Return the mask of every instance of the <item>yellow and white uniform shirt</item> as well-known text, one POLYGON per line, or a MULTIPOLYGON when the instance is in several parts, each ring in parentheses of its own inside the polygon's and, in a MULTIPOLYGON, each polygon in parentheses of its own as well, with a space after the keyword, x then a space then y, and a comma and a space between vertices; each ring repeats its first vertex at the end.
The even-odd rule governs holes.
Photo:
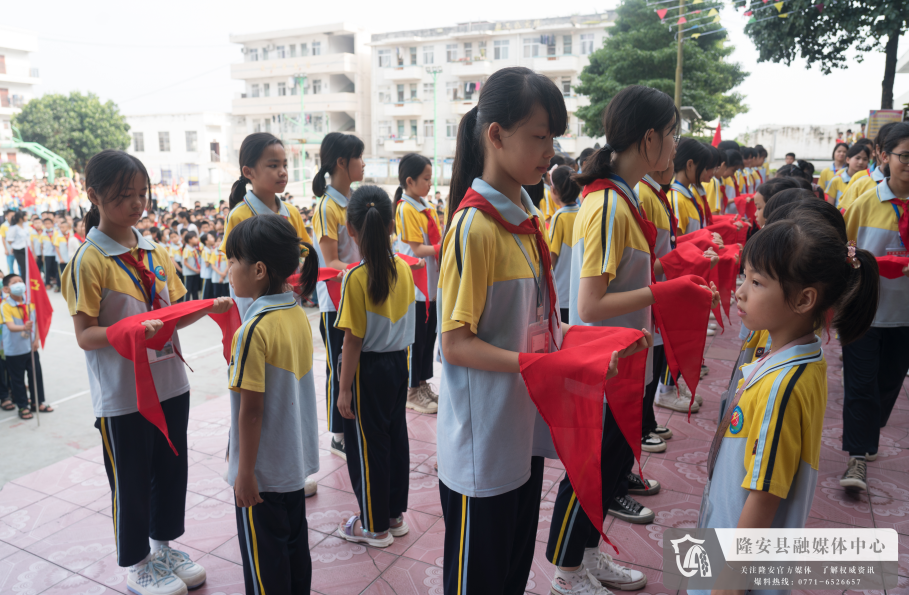
POLYGON ((247 310, 242 324, 233 337, 229 370, 229 382, 231 405, 231 421, 229 447, 228 483, 233 486, 237 477, 240 455, 239 415, 242 389, 265 394, 262 428, 255 468, 255 477, 260 491, 285 493, 302 490, 307 476, 319 471, 318 426, 313 368, 313 344, 310 323, 303 309, 298 307, 293 292, 258 297, 247 310))
POLYGON ((540 203, 539 210, 544 221, 551 221, 551 220, 558 208, 552 198, 551 187, 544 184, 544 195, 540 203))
POLYGON ((312 241, 307 231, 302 217, 298 209, 290 203, 276 199, 279 209, 278 213, 274 212, 249 190, 246 194, 242 202, 238 203, 230 212, 224 227, 224 232, 222 242, 218 249, 223 252, 225 251, 226 240, 232 229, 242 221, 254 216, 268 214, 283 216, 294 228, 301 240, 311 245, 312 241))
POLYGON ((867 170, 860 170, 851 176, 848 173, 848 168, 844 168, 835 176, 831 180, 825 189, 827 196, 834 201, 834 206, 840 207, 840 203, 846 192, 858 181, 863 177, 869 176, 867 170))
MULTIPOLYGON (((644 175, 644 180, 636 186, 636 191, 640 199, 641 205, 649 221, 654 224, 657 230, 657 235, 654 248, 654 254, 657 259, 661 258, 670 252, 675 246, 676 229, 671 229, 670 207, 663 203, 652 187, 660 188, 659 184, 648 175, 644 175)), ((663 339, 657 331, 653 332, 654 346, 663 345, 663 339)), ((660 275, 655 281, 666 281, 665 275, 660 275)))
MULTIPOLYGON (((110 326, 126 317, 147 312, 150 308, 151 300, 134 280, 135 272, 117 257, 127 253, 138 259, 141 249, 143 262, 156 276, 155 292, 163 301, 163 306, 168 306, 185 295, 186 289, 177 277, 173 263, 166 249, 147 240, 133 227, 138 245, 130 249, 121 245, 95 227, 89 231, 85 241, 75 253, 64 271, 61 286, 70 314, 74 316, 80 312, 97 319, 100 327, 110 326)), ((137 412, 134 364, 119 355, 113 347, 108 347, 85 352, 95 417, 110 417, 137 412)), ((171 342, 161 351, 148 350, 150 366, 160 402, 187 393, 189 386, 183 363, 175 353, 181 349, 178 334, 175 330, 171 342)))
POLYGON ((414 343, 415 327, 415 288, 409 265, 397 256, 390 256, 394 261, 398 279, 392 284, 386 300, 380 304, 373 302, 368 291, 368 270, 364 261, 346 273, 342 283, 341 296, 335 327, 341 330, 350 330, 353 335, 363 340, 362 351, 387 353, 405 350, 414 343))
POLYGON ((555 211, 550 221, 548 242, 551 254, 557 257, 553 271, 559 303, 564 306, 568 304, 570 299, 570 283, 574 224, 580 208, 577 202, 564 206, 555 211))
POLYGON ((669 194, 669 198, 677 221, 677 235, 681 236, 701 229, 705 223, 700 212, 700 205, 696 203, 696 198, 690 187, 685 187, 680 182, 673 181, 669 194))
MULTIPOLYGON (((730 424, 723 437, 710 484, 701 509, 699 527, 718 528, 736 527, 750 490, 768 492, 782 499, 771 524, 775 528, 804 528, 812 503, 817 482, 823 424, 827 400, 826 363, 818 337, 811 343, 792 347, 770 357, 746 386, 739 402, 733 411, 730 424)), ((741 386, 760 362, 741 366, 741 386)))
MULTIPOLYGON (((510 233, 487 214, 473 207, 456 212, 444 240, 438 306, 442 334, 466 326, 483 341, 509 351, 528 352, 542 329, 548 330, 549 295, 535 239, 532 235, 510 233)), ((557 458, 548 427, 537 412, 519 373, 492 372, 453 365, 446 360, 442 351, 443 368, 437 430, 440 480, 457 493, 471 497, 491 497, 511 491, 523 485, 531 476, 531 456, 557 458)), ((482 195, 508 223, 518 225, 539 213, 524 190, 520 193, 523 209, 481 179, 475 178, 471 188, 482 195)), ((552 326, 556 334, 545 347, 552 352, 561 341, 559 305, 555 304, 552 326)), ((538 219, 539 229, 545 234, 542 219, 538 219)))
MULTIPOLYGON (((396 227, 398 238, 396 245, 397 251, 410 256, 415 256, 411 247, 407 242, 430 245, 428 232, 429 224, 426 215, 432 217, 438 227, 440 235, 442 229, 435 210, 423 198, 414 198, 404 194, 397 205, 396 220, 396 227)), ((416 301, 424 302, 429 301, 435 301, 438 287, 439 268, 436 255, 423 257, 427 278, 427 289, 430 296, 425 296, 422 291, 416 289, 416 301)))
MULTIPOLYGON (((348 198, 329 185, 326 189, 326 193, 319 200, 315 208, 312 220, 313 232, 316 240, 313 244, 319 259, 319 266, 326 268, 327 264, 320 248, 319 241, 322 237, 327 237, 337 242, 337 249, 338 259, 347 264, 359 262, 361 258, 358 245, 349 235, 346 227, 348 198)), ((317 293, 320 312, 335 312, 335 307, 330 298, 326 284, 328 282, 318 282, 317 287, 317 293)))
POLYGON ((58 264, 64 264, 68 263, 70 259, 69 244, 69 240, 72 236, 72 231, 65 235, 58 231, 56 233, 53 241, 56 248, 59 253, 58 260, 58 264))
POLYGON ((196 247, 188 244, 183 247, 182 253, 183 271, 184 277, 201 275, 200 274, 202 267, 202 256, 201 251, 196 247), (196 270, 190 270, 191 267, 196 270))
POLYGON ((706 193, 706 201, 711 213, 717 214, 721 214, 722 208, 722 202, 725 192, 725 188, 723 182, 719 179, 715 177, 702 185, 706 193))
POLYGON ((870 171, 870 177, 877 183, 883 181, 886 177, 882 166, 879 164, 875 164, 873 168, 870 171))
POLYGON ((6 239, 8 229, 9 229, 9 221, 4 221, 0 226, 0 239, 1 237, 5 253, 10 256, 12 255, 12 251, 6 239))
POLYGON ((734 175, 723 179, 724 190, 726 195, 727 203, 725 214, 737 214, 737 211, 734 200, 737 195, 734 175))
POLYGON ((55 240, 57 232, 55 228, 46 229, 46 227, 41 233, 41 254, 46 257, 56 258, 56 251, 55 240))
MULTIPOLYGON (((848 239, 856 241, 857 247, 869 251, 875 256, 909 256, 909 252, 899 236, 898 223, 904 209, 894 200, 897 198, 886 180, 861 196, 845 211, 844 216, 848 239)), ((902 327, 909 326, 909 278, 901 276, 895 279, 880 278, 880 298, 876 315, 872 324, 875 327, 902 327)))
POLYGON ((818 184, 821 188, 826 190, 827 186, 832 179, 844 166, 839 168, 836 167, 835 163, 832 163, 830 167, 826 168, 820 172, 818 179, 818 184))
POLYGON ((28 320, 35 321, 35 307, 33 303, 27 305, 23 302, 20 306, 11 296, 7 295, 0 305, 0 316, 2 316, 3 326, 2 341, 4 356, 16 356, 31 353, 31 346, 37 336, 35 324, 27 335, 22 338, 22 331, 14 332, 5 327, 7 322, 20 327, 28 320), (28 312, 28 319, 24 318, 26 308, 28 312))
POLYGON ((857 198, 873 188, 879 183, 871 176, 853 177, 853 182, 849 184, 846 191, 839 202, 838 207, 841 211, 847 209, 850 205, 854 203, 857 198))

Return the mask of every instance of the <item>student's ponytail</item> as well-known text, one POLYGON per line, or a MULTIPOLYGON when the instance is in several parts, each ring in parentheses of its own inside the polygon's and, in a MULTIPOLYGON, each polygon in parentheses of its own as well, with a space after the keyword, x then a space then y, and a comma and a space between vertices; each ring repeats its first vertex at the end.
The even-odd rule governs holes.
POLYGON ((365 147, 363 141, 354 135, 337 132, 332 132, 325 136, 320 147, 320 159, 321 167, 313 178, 312 189, 315 196, 320 197, 324 195, 327 188, 326 174, 333 175, 339 160, 348 160, 362 157, 365 147))
POLYGON ((325 178, 325 176, 328 171, 325 161, 322 161, 322 165, 314 177, 312 183, 312 187, 313 195, 320 197, 324 195, 328 184, 325 178))
POLYGON ((389 229, 394 216, 391 202, 386 192, 378 186, 367 185, 359 188, 353 193, 348 204, 348 221, 357 232, 359 249, 367 268, 368 277, 367 288, 371 300, 376 304, 383 304, 390 293, 392 285, 397 281, 397 269, 391 255, 389 236, 389 229))
POLYGON ((318 279, 319 265, 318 258, 312 245, 305 242, 300 242, 300 271, 298 283, 295 288, 295 292, 303 297, 307 297, 312 294, 316 287, 318 279))
POLYGON ((98 206, 94 204, 92 204, 91 208, 84 218, 85 230, 86 237, 89 231, 100 224, 100 212, 98 206))
POLYGON ((855 249, 854 263, 849 255, 851 248, 847 247, 847 282, 846 289, 834 306, 835 314, 832 323, 833 328, 837 331, 841 344, 845 345, 859 339, 873 323, 879 302, 880 282, 877 260, 870 252, 862 249, 855 249))
POLYGON ((247 192, 247 185, 251 182, 241 173, 239 179, 233 183, 229 196, 229 207, 231 210, 238 204, 242 202, 247 192))
POLYGON ((243 167, 254 168, 268 146, 279 144, 283 146, 283 141, 270 133, 262 132, 251 134, 244 138, 239 151, 239 162, 241 171, 239 179, 233 183, 229 197, 229 209, 233 209, 243 200, 247 192, 246 186, 252 182, 243 174, 243 167))
MULTIPOLYGON (((469 190, 474 179, 482 175, 484 160, 484 143, 476 131, 478 118, 478 105, 470 109, 461 120, 458 129, 456 140, 456 147, 452 170, 446 227, 450 226, 451 220, 465 194, 469 190)), ((487 91, 485 86, 481 91, 481 96, 487 91)))

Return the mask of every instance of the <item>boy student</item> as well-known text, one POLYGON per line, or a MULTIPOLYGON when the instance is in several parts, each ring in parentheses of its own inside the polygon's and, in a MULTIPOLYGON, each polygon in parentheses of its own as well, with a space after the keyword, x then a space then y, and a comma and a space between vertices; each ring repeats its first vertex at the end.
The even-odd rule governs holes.
POLYGON ((18 409, 19 418, 27 420, 32 419, 35 402, 35 392, 37 388, 39 410, 43 413, 55 411, 50 406, 45 404, 42 371, 38 350, 38 340, 34 323, 34 304, 25 304, 25 283, 19 275, 9 274, 2 279, 4 293, 9 292, 0 306, 3 323, 6 327, 3 333, 3 348, 10 379, 12 399, 18 409), (30 400, 26 395, 24 376, 27 372, 30 400), (37 380, 33 375, 31 360, 33 350, 37 380))
POLYGON ((41 254, 43 255, 45 282, 47 288, 56 287, 59 292, 57 259, 54 241, 56 234, 54 219, 48 214, 42 219, 43 227, 41 234, 41 254))
POLYGON ((795 153, 790 152, 785 155, 785 164, 790 165, 796 162, 796 157, 795 153))

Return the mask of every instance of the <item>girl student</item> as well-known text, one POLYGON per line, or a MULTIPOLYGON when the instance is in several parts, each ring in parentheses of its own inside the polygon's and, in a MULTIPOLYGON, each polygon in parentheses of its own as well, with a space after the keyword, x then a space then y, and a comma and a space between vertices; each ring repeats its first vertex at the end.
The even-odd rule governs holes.
POLYGON ((695 187, 700 187, 702 178, 709 174, 709 166, 712 161, 711 154, 703 143, 690 138, 684 138, 679 141, 673 161, 675 169, 675 178, 669 194, 677 224, 677 235, 683 235, 701 229, 707 225, 706 215, 702 206, 696 195, 695 187))
POLYGON ((212 276, 212 282, 214 297, 230 297, 229 280, 229 260, 225 254, 219 250, 214 250, 211 256, 212 276))
MULTIPOLYGON (((312 220, 314 243, 320 266, 333 268, 343 271, 351 264, 360 262, 361 256, 356 242, 350 237, 346 224, 348 202, 352 183, 363 181, 364 163, 363 159, 364 143, 356 136, 339 133, 329 133, 322 141, 320 149, 321 167, 313 179, 312 188, 314 196, 320 197, 315 208, 312 220), (326 173, 331 176, 331 185, 325 180, 326 173)), ((324 281, 317 284, 319 309, 321 314, 320 329, 326 352, 326 398, 328 431, 333 434, 329 451, 346 460, 344 429, 343 419, 337 407, 339 390, 338 377, 340 356, 345 334, 335 326, 337 312, 328 292, 328 284, 336 281, 324 281)))
POLYGON ((704 190, 706 194, 706 201, 709 211, 713 214, 724 214, 725 192, 723 180, 721 176, 725 171, 725 163, 726 159, 724 154, 714 147, 710 145, 705 145, 711 153, 713 166, 710 170, 711 178, 702 184, 704 190))
POLYGON ((182 254, 184 282, 186 286, 186 298, 188 301, 200 299, 202 284, 200 274, 202 266, 202 256, 199 247, 199 238, 197 232, 193 231, 188 231, 183 233, 183 245, 182 254))
POLYGON ((229 380, 231 403, 231 422, 227 481, 234 488, 236 519, 247 595, 270 593, 308 593, 311 585, 312 564, 307 545, 306 478, 319 470, 318 427, 315 385, 313 375, 313 344, 309 322, 294 293, 308 295, 313 291, 318 274, 317 260, 307 257, 312 247, 300 240, 297 230, 285 219, 267 216, 246 218, 235 225, 223 249, 230 261, 230 282, 237 296, 253 300, 232 340, 229 380), (285 281, 302 264, 299 287, 290 290, 285 281))
MULTIPOLYGON (((187 430, 189 407, 189 384, 179 353, 180 343, 176 332, 166 348, 149 356, 151 370, 171 440, 178 454, 174 453, 158 429, 138 412, 134 365, 120 356, 108 342, 106 328, 123 318, 173 304, 186 292, 165 249, 144 239, 134 227, 147 205, 150 187, 147 171, 139 160, 123 151, 105 150, 92 157, 85 168, 85 184, 92 207, 85 220, 88 234, 64 271, 63 293, 73 320, 78 343, 85 353, 96 423, 102 437, 104 462, 110 484, 118 565, 129 568, 126 586, 139 595, 183 594, 205 581, 205 570, 186 554, 170 548, 169 543, 184 534, 184 513, 187 484, 187 430)), ((233 305, 226 299, 216 301, 211 309, 181 318, 176 328, 188 326, 209 312, 224 313, 233 305)), ((160 320, 144 321, 146 338, 151 338, 164 326, 160 320)))
POLYGON ((871 150, 866 144, 855 144, 846 152, 846 166, 835 175, 828 183, 824 190, 830 202, 839 208, 840 200, 855 181, 868 174, 867 166, 871 156, 871 150))
POLYGON ((818 183, 822 188, 826 188, 832 178, 841 170, 846 166, 846 155, 849 149, 849 145, 841 142, 836 144, 832 154, 832 164, 820 172, 818 183))
MULTIPOLYGON (((297 232, 299 238, 305 243, 311 244, 312 242, 299 211, 290 203, 280 200, 276 195, 284 192, 288 181, 287 158, 282 141, 268 132, 251 134, 244 138, 239 151, 240 177, 232 186, 229 198, 229 206, 230 210, 219 250, 224 253, 227 240, 231 231, 239 222, 249 218, 265 214, 275 214, 284 217, 297 232), (248 191, 247 186, 253 187, 248 191)), ((252 302, 247 299, 240 298, 235 299, 241 318, 252 302)), ((231 297, 236 297, 232 291, 231 297)))
POLYGON ((826 363, 817 329, 823 326, 828 311, 835 312, 832 325, 845 345, 855 344, 869 328, 875 316, 879 285, 877 267, 873 254, 844 243, 840 234, 825 218, 800 212, 797 219, 777 220, 759 231, 747 242, 743 255, 747 280, 736 292, 737 309, 744 325, 769 331, 773 348, 754 363, 742 367, 743 378, 726 410, 708 454, 708 484, 702 502, 698 526, 704 528, 804 528, 817 484, 822 430, 827 399, 826 363))
POLYGON ((562 322, 568 324, 569 320, 569 310, 566 306, 570 303, 570 281, 574 223, 579 210, 578 197, 580 193, 580 186, 573 180, 574 170, 566 165, 559 165, 551 170, 549 176, 551 180, 551 197, 556 208, 549 223, 548 238, 554 277, 560 308, 560 317, 562 322))
MULTIPOLYGON (((543 476, 543 456, 556 457, 549 431, 534 407, 520 375, 519 354, 542 346, 554 351, 562 336, 551 274, 543 264, 549 259, 541 216, 521 187, 538 183, 554 155, 553 138, 565 132, 567 113, 562 94, 551 80, 526 68, 510 67, 494 72, 483 86, 477 105, 460 120, 440 273, 441 350, 443 370, 438 419, 439 487, 445 525, 443 583, 445 593, 523 593, 533 560, 543 476)), ((610 374, 615 375, 616 355, 612 357, 610 374)))
POLYGON ((409 484, 409 446, 405 411, 409 386, 408 358, 410 345, 414 343, 415 325, 415 289, 409 265, 391 252, 389 238, 395 225, 392 203, 385 191, 376 186, 361 186, 349 199, 346 225, 349 237, 358 244, 363 262, 345 274, 335 327, 344 332, 343 355, 340 365, 338 407, 343 418, 350 480, 360 508, 358 513, 339 526, 339 535, 349 541, 385 548, 410 531, 402 515, 406 509, 409 484))
POLYGON ((215 242, 215 238, 211 233, 203 232, 200 236, 200 252, 199 250, 201 264, 200 273, 200 278, 202 282, 201 299, 210 299, 214 297, 212 278, 213 274, 211 264, 211 257, 215 242))
POLYGON ((433 357, 436 338, 437 316, 436 302, 439 270, 437 255, 442 241, 439 221, 435 209, 423 198, 429 194, 432 184, 432 165, 429 159, 416 153, 404 155, 399 164, 399 186, 395 193, 395 219, 398 239, 397 246, 402 253, 423 259, 425 263, 428 295, 417 289, 416 294, 414 341, 410 349, 409 378, 406 407, 421 413, 436 413, 438 409, 438 396, 427 382, 433 375, 433 357))
POLYGON ((882 160, 883 144, 890 131, 897 123, 893 122, 882 126, 874 142, 873 154, 875 159, 874 167, 869 176, 861 176, 849 185, 846 191, 840 201, 839 208, 843 210, 847 209, 857 198, 878 184, 887 177, 889 177, 887 167, 882 160))
POLYGON ((722 176, 725 193, 726 208, 724 214, 737 214, 737 210, 734 200, 739 193, 736 181, 736 172, 743 167, 743 160, 741 154, 736 150, 725 150, 725 162, 726 168, 722 176))
MULTIPOLYGON (((909 307, 905 298, 909 290, 909 267, 905 267, 902 276, 895 279, 880 278, 880 299, 876 314, 868 332, 854 343, 844 343, 843 354, 845 396, 843 412, 843 450, 850 454, 847 469, 839 483, 845 488, 866 489, 866 463, 876 459, 879 451, 880 429, 887 424, 909 366, 909 307)), ((881 155, 882 166, 889 168, 890 177, 858 198, 844 213, 848 239, 875 256, 907 256, 909 215, 909 124, 899 123, 889 131, 883 145, 881 155)))

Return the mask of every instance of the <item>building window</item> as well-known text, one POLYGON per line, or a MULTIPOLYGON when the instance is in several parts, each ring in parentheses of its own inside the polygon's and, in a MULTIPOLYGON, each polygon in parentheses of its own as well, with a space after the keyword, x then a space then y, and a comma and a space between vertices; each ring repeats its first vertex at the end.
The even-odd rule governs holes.
POLYGON ((483 60, 487 59, 486 58, 486 53, 487 41, 478 41, 478 57, 483 60))
POLYGON ((546 56, 556 56, 556 35, 545 35, 546 41, 546 56))
POLYGON ((378 94, 378 99, 379 103, 391 103, 391 92, 390 87, 386 86, 381 86, 383 87, 379 87, 378 94))
POLYGON ((405 138, 404 137, 405 124, 404 120, 397 120, 397 134, 396 138, 401 139, 405 138))
POLYGON ((316 79, 312 81, 312 94, 320 94, 322 91, 322 83, 321 79, 316 79))
POLYGON ((416 138, 418 135, 418 120, 412 119, 410 121, 410 134, 411 138, 416 138))
POLYGON ((296 57, 296 44, 291 44, 289 47, 289 57, 292 58, 296 57))
POLYGON ((494 60, 505 60, 509 59, 509 40, 494 40, 494 60))
POLYGON ((136 152, 144 152, 144 133, 140 132, 133 132, 134 150, 136 152))
POLYGON ((194 152, 198 151, 198 135, 196 131, 185 131, 186 152, 194 152))
POLYGON ((313 131, 320 133, 323 131, 323 123, 324 119, 322 115, 312 116, 313 131))
POLYGON ((434 46, 423 46, 423 64, 428 65, 434 64, 434 46))
POLYGON ((253 120, 253 132, 258 133, 262 132, 262 124, 260 120, 253 120))
POLYGON ((424 82, 423 85, 423 99, 426 100, 432 99, 434 95, 434 83, 424 82))
POLYGON ((270 95, 270 83, 264 83, 263 86, 263 96, 265 97, 269 97, 270 95))
POLYGON ((265 131, 266 133, 270 133, 271 131, 271 120, 269 119, 265 119, 265 131))
POLYGON ((423 125, 423 133, 424 137, 430 138, 434 137, 434 120, 424 120, 423 125))
POLYGON ((252 49, 248 49, 248 57, 249 61, 258 61, 259 58, 258 53, 258 49, 250 48, 252 49))
POLYGON ((565 97, 569 97, 571 94, 571 77, 563 77, 561 80, 561 89, 565 97))
POLYGON ((458 60, 458 44, 446 44, 446 62, 454 62, 458 60))
POLYGON ((472 42, 464 42, 464 56, 465 60, 470 61, 472 60, 473 50, 472 46, 472 42))
POLYGON ((159 152, 170 152, 170 143, 169 132, 158 132, 159 148, 159 152))
POLYGON ((378 66, 381 68, 386 68, 391 66, 391 49, 380 49, 377 51, 378 57, 378 66))
POLYGON ((286 58, 285 46, 281 45, 276 47, 276 58, 278 59, 282 59, 286 58))
POLYGON ((523 58, 539 57, 539 38, 523 38, 523 58))
POLYGON ((321 42, 317 41, 313 41, 311 45, 312 49, 312 55, 315 56, 321 55, 321 42))
POLYGON ((409 100, 414 101, 418 99, 417 94, 417 84, 412 82, 409 86, 409 100))
POLYGON ((418 52, 416 47, 410 47, 409 49, 410 61, 410 65, 417 65, 417 56, 418 52))
POLYGON ((307 43, 301 43, 301 54, 300 52, 301 57, 309 56, 309 49, 307 43))
POLYGON ((392 125, 391 121, 378 121, 378 132, 380 140, 385 140, 391 136, 392 125))
POLYGON ((294 81, 291 87, 290 95, 294 96, 298 94, 299 80, 299 79, 294 78, 294 81))
POLYGON ((262 48, 262 60, 265 61, 269 60, 269 52, 267 48, 262 48))
POLYGON ((251 97, 256 98, 260 96, 259 84, 252 84, 251 87, 251 97))
POLYGON ((563 55, 570 55, 572 52, 572 35, 563 35, 563 55))
POLYGON ((396 87, 396 97, 397 97, 396 101, 399 103, 403 103, 405 99, 404 98, 404 85, 399 83, 396 87))
POLYGON ((286 83, 282 82, 278 82, 280 83, 277 83, 277 92, 278 96, 286 96, 287 94, 286 83))
POLYGON ((587 34, 580 34, 581 46, 581 55, 588 55, 593 52, 594 40, 594 35, 591 33, 587 34))
POLYGON ((446 97, 453 101, 456 101, 460 99, 459 90, 461 87, 458 81, 450 81, 446 83, 446 97))
POLYGON ((458 125, 458 121, 454 119, 446 119, 446 138, 456 138, 457 134, 458 125))

